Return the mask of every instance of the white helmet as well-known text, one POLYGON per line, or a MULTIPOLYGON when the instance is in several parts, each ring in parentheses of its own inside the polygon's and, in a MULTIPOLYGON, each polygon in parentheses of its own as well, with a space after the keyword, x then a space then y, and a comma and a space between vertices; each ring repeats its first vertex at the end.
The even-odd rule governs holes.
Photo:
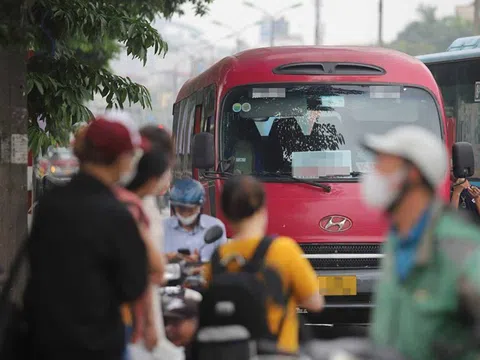
POLYGON ((411 125, 394 128, 383 135, 369 134, 366 135, 363 143, 364 147, 373 152, 394 155, 402 158, 410 162, 418 168, 427 182, 435 189, 445 180, 448 170, 448 157, 445 145, 439 137, 422 127, 411 125))

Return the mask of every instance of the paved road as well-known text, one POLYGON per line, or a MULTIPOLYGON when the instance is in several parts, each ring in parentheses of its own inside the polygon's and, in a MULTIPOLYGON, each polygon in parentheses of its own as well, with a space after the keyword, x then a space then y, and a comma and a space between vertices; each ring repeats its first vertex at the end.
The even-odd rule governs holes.
POLYGON ((342 337, 366 337, 368 334, 368 326, 354 325, 327 325, 325 326, 309 326, 309 328, 312 332, 312 334, 315 338, 324 339, 334 339, 342 337))

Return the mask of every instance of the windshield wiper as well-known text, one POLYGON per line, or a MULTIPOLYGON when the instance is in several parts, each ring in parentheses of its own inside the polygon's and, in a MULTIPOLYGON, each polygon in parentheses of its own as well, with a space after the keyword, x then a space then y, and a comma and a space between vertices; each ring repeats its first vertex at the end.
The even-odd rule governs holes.
POLYGON ((350 177, 355 177, 353 178, 359 177, 362 175, 364 175, 364 173, 356 171, 353 171, 348 174, 339 174, 327 175, 318 177, 318 179, 326 179, 333 178, 350 177))
POLYGON ((287 179, 291 180, 298 183, 302 183, 321 188, 325 190, 326 192, 330 192, 331 191, 331 187, 332 186, 321 183, 314 181, 316 180, 311 180, 303 179, 295 177, 288 173, 261 171, 263 172, 257 172, 253 173, 254 175, 263 176, 270 176, 287 179))
POLYGON ((353 171, 348 174, 336 175, 337 174, 331 175, 327 175, 322 178, 335 177, 349 177, 347 176, 355 177, 359 177, 364 174, 363 173, 358 171, 353 171))

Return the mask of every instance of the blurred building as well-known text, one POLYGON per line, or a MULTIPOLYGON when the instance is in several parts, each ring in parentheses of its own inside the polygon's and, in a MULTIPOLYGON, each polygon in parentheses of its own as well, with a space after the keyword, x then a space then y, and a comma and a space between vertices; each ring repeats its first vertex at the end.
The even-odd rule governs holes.
MULTIPOLYGON (((264 17, 260 25, 260 42, 264 43, 268 43, 270 40, 270 36, 272 29, 272 20, 268 17, 264 17)), ((283 16, 282 18, 273 21, 275 36, 277 38, 287 37, 289 32, 289 24, 283 16)))
POLYGON ((471 4, 467 5, 457 5, 455 8, 455 12, 456 16, 461 18, 465 20, 473 22, 474 20, 474 3, 472 2, 471 4))
POLYGON ((272 18, 268 17, 264 17, 260 24, 260 43, 265 46, 268 46, 270 43, 272 28, 274 32, 274 46, 303 45, 304 41, 302 36, 298 34, 294 34, 290 33, 290 24, 287 19, 283 17, 274 20, 272 25, 272 18))

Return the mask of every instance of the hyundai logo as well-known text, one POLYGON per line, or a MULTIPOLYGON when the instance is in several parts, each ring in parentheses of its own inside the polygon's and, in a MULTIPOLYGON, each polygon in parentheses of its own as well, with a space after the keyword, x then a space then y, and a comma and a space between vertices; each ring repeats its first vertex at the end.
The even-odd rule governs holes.
POLYGON ((321 219, 319 223, 320 228, 328 232, 343 232, 349 230, 353 224, 351 220, 347 217, 339 215, 330 215, 321 219))

